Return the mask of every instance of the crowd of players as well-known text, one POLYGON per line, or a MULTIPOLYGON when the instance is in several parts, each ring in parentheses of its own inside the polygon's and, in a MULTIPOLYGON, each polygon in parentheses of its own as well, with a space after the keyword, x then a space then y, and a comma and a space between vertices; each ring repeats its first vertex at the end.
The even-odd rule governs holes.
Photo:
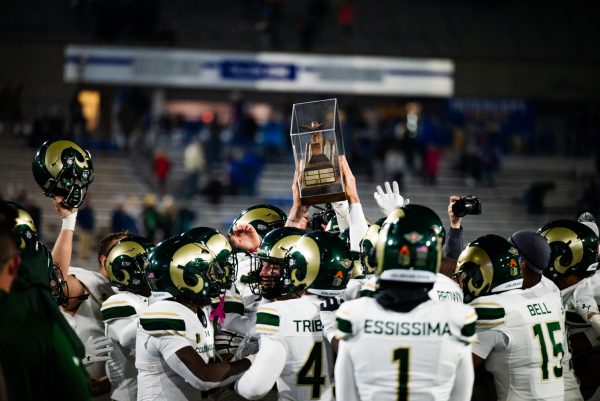
POLYGON ((99 241, 97 269, 70 266, 77 212, 94 177, 90 155, 73 142, 61 140, 43 144, 33 162, 34 178, 53 202, 62 226, 51 252, 38 238, 32 218, 20 204, 0 201, 0 400, 239 400, 494 400, 600 400, 600 274, 596 273, 599 249, 598 227, 588 215, 576 220, 553 220, 536 231, 517 231, 508 239, 490 233, 463 246, 461 221, 451 207, 459 198, 451 195, 448 209, 451 225, 447 231, 435 211, 402 198, 395 183, 373 193, 383 215, 371 224, 363 213, 354 177, 343 155, 339 159, 347 200, 333 204, 335 215, 323 229, 310 229, 308 209, 300 203, 297 172, 292 185, 293 205, 288 214, 271 205, 255 205, 241 212, 226 235, 208 227, 197 227, 156 244, 125 232, 112 233, 99 241))

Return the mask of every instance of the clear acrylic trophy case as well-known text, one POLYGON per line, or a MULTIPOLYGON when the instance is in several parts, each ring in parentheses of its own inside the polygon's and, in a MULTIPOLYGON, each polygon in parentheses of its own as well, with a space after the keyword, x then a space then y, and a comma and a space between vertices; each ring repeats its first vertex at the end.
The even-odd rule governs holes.
POLYGON ((301 201, 302 205, 309 205, 346 200, 339 162, 339 156, 344 154, 343 141, 339 121, 337 105, 337 99, 329 99, 304 103, 297 103, 293 105, 291 125, 290 132, 296 166, 300 173, 300 180, 299 184, 301 201))

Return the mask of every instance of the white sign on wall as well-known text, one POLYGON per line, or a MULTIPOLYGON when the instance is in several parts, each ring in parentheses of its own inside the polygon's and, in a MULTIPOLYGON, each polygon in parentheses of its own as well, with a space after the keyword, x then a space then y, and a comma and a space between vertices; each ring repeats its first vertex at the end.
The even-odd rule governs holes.
POLYGON ((316 92, 380 95, 401 95, 447 97, 453 96, 454 63, 444 59, 422 59, 356 56, 335 56, 282 53, 205 51, 69 45, 65 48, 64 77, 66 82, 106 84, 143 85, 158 87, 174 87, 238 89, 265 91, 316 92))

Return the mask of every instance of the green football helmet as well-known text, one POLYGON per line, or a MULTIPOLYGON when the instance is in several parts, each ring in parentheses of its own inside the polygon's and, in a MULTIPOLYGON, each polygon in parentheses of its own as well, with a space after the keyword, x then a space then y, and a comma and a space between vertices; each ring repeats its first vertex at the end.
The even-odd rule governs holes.
POLYGON ((375 255, 375 247, 377 243, 379 232, 386 218, 382 218, 370 225, 360 244, 361 251, 360 256, 363 272, 366 275, 374 274, 376 270, 377 262, 375 255))
POLYGON ((34 246, 39 239, 38 233, 32 218, 28 211, 23 207, 17 203, 9 201, 5 202, 18 213, 13 230, 13 233, 19 241, 19 248, 22 249, 29 246, 34 246))
POLYGON ((442 246, 444 245, 446 237, 446 232, 443 224, 441 219, 437 213, 431 209, 429 207, 417 204, 409 204, 402 208, 407 216, 413 216, 418 219, 428 224, 433 230, 437 236, 441 237, 442 241, 442 246))
POLYGON ((254 294, 261 295, 269 299, 274 299, 286 293, 290 284, 283 271, 283 267, 286 261, 285 256, 295 243, 299 239, 307 232, 298 228, 286 227, 282 227, 273 230, 264 237, 252 258, 249 285, 254 294))
POLYGON ((224 273, 217 263, 214 253, 204 244, 185 237, 176 236, 159 243, 149 255, 149 264, 146 272, 151 291, 168 292, 175 298, 202 305, 210 303, 211 298, 222 295, 225 290, 222 286, 224 273))
POLYGON ((224 288, 229 288, 237 276, 238 261, 237 256, 231 244, 227 238, 217 230, 209 227, 195 227, 180 235, 190 239, 195 242, 199 242, 204 244, 215 254, 217 262, 224 273, 223 278, 224 280, 222 284, 224 288))
POLYGON ((146 275, 146 270, 148 263, 148 255, 155 246, 152 242, 142 237, 134 236, 126 236, 114 244, 109 250, 105 264, 107 275, 111 283, 119 289, 129 291, 138 294, 148 296, 150 295, 150 287, 146 275))
MULTIPOLYGON (((351 259, 353 267, 352 271, 351 278, 363 278, 363 270, 361 261, 360 252, 350 250, 351 259)), ((330 232, 338 235, 340 239, 344 242, 349 249, 351 248, 350 233, 350 229, 348 228, 342 232, 337 233, 334 231, 330 232)))
POLYGON ((599 240, 591 228, 582 223, 570 220, 558 220, 548 223, 538 230, 539 234, 546 238, 551 248, 551 253, 550 264, 543 274, 554 281, 559 277, 574 273, 582 277, 593 274, 597 268, 599 245, 599 240))
POLYGON ((351 276, 352 266, 350 251, 344 242, 336 235, 322 231, 314 231, 299 238, 287 254, 285 269, 292 291, 301 291, 306 290, 310 293, 322 296, 336 296, 343 292, 351 276))
POLYGON ((514 247, 505 239, 497 235, 489 234, 480 237, 470 243, 460 254, 454 276, 458 278, 464 294, 464 302, 468 303, 479 297, 522 287, 522 270, 526 262, 514 247))
POLYGON ((282 210, 275 206, 263 204, 259 204, 248 208, 243 211, 235 218, 229 231, 230 235, 232 232, 234 227, 243 223, 252 225, 260 236, 263 237, 273 229, 283 227, 287 219, 287 215, 282 210))
POLYGON ((90 154, 74 142, 66 140, 46 141, 35 154, 32 165, 33 174, 36 181, 48 197, 60 196, 64 198, 61 204, 67 209, 79 207, 83 203, 88 187, 94 180, 94 172, 90 154))
POLYGON ((375 256, 377 263, 376 274, 380 280, 431 284, 436 281, 436 275, 440 268, 442 253, 442 239, 439 235, 439 230, 427 220, 421 218, 417 213, 413 213, 409 216, 403 207, 395 210, 387 217, 380 230, 375 248, 375 256))

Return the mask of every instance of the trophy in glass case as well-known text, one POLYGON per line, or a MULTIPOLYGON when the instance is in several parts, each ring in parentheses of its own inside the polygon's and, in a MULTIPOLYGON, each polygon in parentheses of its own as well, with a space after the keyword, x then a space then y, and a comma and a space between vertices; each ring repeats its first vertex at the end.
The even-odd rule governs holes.
POLYGON ((337 99, 330 99, 303 103, 297 103, 293 105, 291 127, 290 132, 296 166, 300 173, 299 185, 301 202, 304 205, 309 205, 339 201, 346 199, 339 163, 339 156, 344 154, 343 141, 340 128, 337 104, 337 99))

